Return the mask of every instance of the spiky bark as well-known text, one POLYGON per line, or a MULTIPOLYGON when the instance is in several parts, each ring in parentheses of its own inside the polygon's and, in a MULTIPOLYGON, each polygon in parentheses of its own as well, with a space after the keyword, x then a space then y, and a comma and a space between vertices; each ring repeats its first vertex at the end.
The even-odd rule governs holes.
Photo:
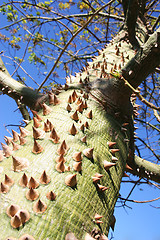
MULTIPOLYGON (((130 100, 131 91, 120 76, 121 73, 131 84, 136 79, 135 68, 138 59, 138 70, 141 75, 140 69, 144 67, 143 63, 145 58, 141 58, 142 49, 138 46, 138 52, 135 58, 134 45, 126 31, 126 26, 125 26, 113 41, 104 50, 100 51, 100 55, 96 58, 85 68, 83 72, 68 80, 68 85, 61 89, 58 97, 59 101, 54 102, 48 113, 40 111, 39 114, 43 119, 39 128, 43 132, 43 123, 48 121, 48 128, 54 128, 57 133, 56 140, 51 139, 55 133, 51 135, 50 131, 45 133, 41 132, 39 138, 34 133, 34 139, 32 131, 33 121, 30 122, 26 128, 30 132, 26 138, 27 142, 16 151, 13 151, 13 159, 17 157, 23 157, 23 164, 19 162, 19 165, 12 166, 12 157, 5 157, 0 164, 2 172, 0 179, 3 183, 5 173, 14 180, 14 186, 7 188, 2 183, 1 190, 0 230, 3 240, 11 236, 17 238, 26 233, 30 234, 36 239, 55 239, 59 240, 64 239, 69 232, 73 232, 77 239, 85 239, 85 234, 90 233, 99 235, 108 233, 114 209, 115 204, 119 194, 120 185, 128 156, 133 147, 133 142, 132 111, 130 100), (6 213, 6 209, 13 204, 19 205, 21 209, 27 210, 30 215, 30 219, 16 230, 13 220, 10 225, 10 219, 6 213), (33 177, 41 183, 37 189, 39 196, 37 199, 32 201, 28 200, 28 187, 24 188, 18 183, 24 173, 29 177, 33 177), (75 163, 74 153, 82 151, 82 169, 79 173, 74 169, 75 163), (60 153, 58 150, 61 144, 65 139, 67 147, 61 149, 66 162, 62 162, 67 166, 57 166, 57 159, 60 153), (46 185, 41 182, 40 178, 45 169, 51 180, 46 185), (70 175, 76 174, 77 184, 75 184, 75 175, 73 185, 66 184, 66 177, 70 175), (109 163, 117 160, 115 165, 106 171, 103 164, 106 159, 109 163), (50 201, 46 196, 49 191, 53 191, 56 195, 55 201, 50 201), (84 109, 77 110, 77 101, 86 105, 84 109), (39 199, 45 203, 44 207, 39 200, 40 209, 36 210, 35 204, 39 199), (95 214, 103 216, 101 219, 103 223, 97 221, 95 214), (108 146, 107 142, 116 142, 113 148, 108 146), (101 178, 94 179, 96 173, 104 175, 101 178), (66 107, 70 95, 70 107, 66 107), (88 149, 92 150, 90 154, 86 155, 88 149), (86 141, 81 139, 86 136, 86 141), (73 123, 75 128, 71 130, 73 123), (92 114, 88 115, 92 109, 92 114), (37 148, 33 150, 33 145, 37 148), (80 125, 85 124, 84 128, 80 125), (95 228, 99 231, 97 234, 95 228), (38 154, 34 154, 37 150, 38 154), (128 62, 127 68, 125 67, 128 62)), ((136 28, 130 29, 130 32, 141 32, 142 36, 138 36, 140 46, 140 41, 145 42, 147 36, 147 32, 140 18, 136 23, 136 28)), ((155 54, 158 60, 159 42, 158 32, 157 35, 151 36, 155 39, 150 43, 157 43, 155 54)), ((141 76, 138 76, 138 80, 134 87, 137 87, 144 78, 143 71, 141 76)), ((1 70, 2 85, 7 78, 1 70)), ((33 102, 38 102, 33 98, 28 105, 31 107, 33 102)), ((22 90, 21 95, 30 94, 26 88, 25 94, 22 90)), ((156 66, 151 64, 150 71, 156 66)), ((12 85, 12 80, 10 77, 8 82, 12 85)), ((20 222, 17 215, 17 227, 20 222)), ((136 161, 135 171, 137 169, 138 161, 136 161)), ((155 171, 157 175, 160 173, 155 171)), ((130 23, 127 27, 130 28, 130 23)))
MULTIPOLYGON (((86 232, 90 233, 95 227, 102 230, 106 234, 108 231, 115 204, 119 193, 120 184, 123 173, 128 152, 128 145, 122 140, 127 137, 127 133, 121 132, 121 124, 124 122, 117 122, 112 116, 108 115, 101 105, 90 96, 87 102, 88 107, 78 114, 79 119, 76 123, 71 117, 77 107, 76 103, 71 104, 72 109, 71 113, 66 110, 68 97, 73 93, 73 90, 62 91, 59 96, 60 104, 56 106, 52 106, 52 112, 48 115, 43 117, 43 122, 47 120, 51 121, 60 139, 58 144, 54 144, 50 139, 50 132, 45 134, 45 138, 37 141, 44 148, 43 152, 36 155, 32 153, 34 140, 32 136, 32 121, 26 128, 31 133, 26 137, 27 143, 18 150, 13 153, 14 156, 22 157, 28 159, 29 165, 26 170, 19 172, 12 171, 12 157, 4 159, 1 163, 1 167, 3 167, 3 173, 1 177, 2 182, 5 174, 12 178, 15 182, 8 193, 1 193, 1 219, 0 228, 3 239, 12 236, 18 238, 25 233, 29 233, 36 239, 65 239, 67 232, 73 232, 78 239, 83 239, 86 232), (29 188, 23 188, 19 185, 19 181, 25 171, 28 178, 33 177, 38 181, 44 169, 51 179, 51 182, 46 185, 41 184, 37 189, 40 195, 39 198, 47 205, 47 209, 44 213, 36 214, 33 210, 33 206, 37 200, 33 201, 27 200, 25 195, 29 188), (24 226, 19 228, 19 231, 10 227, 10 219, 6 213, 6 208, 12 204, 16 204, 30 212, 30 219, 24 226), (56 160, 59 156, 57 150, 65 139, 68 149, 64 157, 66 161, 65 166, 70 166, 70 170, 63 173, 58 172, 55 168, 57 163, 56 160), (80 173, 73 170, 74 161, 73 156, 75 152, 81 152, 89 148, 93 148, 93 158, 88 158, 82 153, 82 170, 80 173), (103 161, 106 160, 112 163, 112 153, 107 144, 108 140, 114 142, 116 138, 116 148, 121 150, 114 155, 118 158, 117 164, 107 171, 103 168, 103 161), (70 187, 65 184, 65 177, 71 174, 77 174, 77 184, 74 188, 70 187), (47 199, 46 195, 48 191, 53 191, 56 195, 56 199, 52 202, 47 199), (97 225, 94 216, 96 213, 102 215, 103 224, 97 225), (97 173, 104 175, 95 185, 92 178, 97 173), (78 131, 76 135, 71 135, 69 131, 73 123, 78 131), (80 126, 87 121, 90 127, 85 129, 83 133, 80 129, 80 126), (93 119, 86 118, 86 115, 92 109, 93 119), (99 189, 98 184, 108 188, 104 191, 99 189), (81 142, 81 138, 85 136, 87 137, 86 143, 81 142)), ((81 94, 79 88, 76 92, 80 98, 84 101, 83 94, 81 94)), ((43 129, 43 123, 42 126, 38 129, 43 129)))

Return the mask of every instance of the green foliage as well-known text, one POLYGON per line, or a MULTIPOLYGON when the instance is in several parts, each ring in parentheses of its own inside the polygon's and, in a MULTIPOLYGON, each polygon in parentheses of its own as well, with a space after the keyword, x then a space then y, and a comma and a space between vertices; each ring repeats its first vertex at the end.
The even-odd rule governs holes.
POLYGON ((29 57, 29 61, 30 63, 34 62, 35 66, 37 63, 40 63, 44 65, 45 65, 45 62, 40 58, 33 52, 32 52, 29 57))
POLYGON ((64 3, 60 2, 59 5, 59 9, 62 10, 69 9, 70 8, 70 4, 68 2, 64 3))
POLYGON ((77 5, 77 6, 80 10, 82 13, 84 10, 88 10, 89 8, 89 6, 85 3, 83 1, 79 1, 77 5))
POLYGON ((22 63, 23 61, 23 59, 18 57, 15 57, 15 59, 18 63, 22 63))

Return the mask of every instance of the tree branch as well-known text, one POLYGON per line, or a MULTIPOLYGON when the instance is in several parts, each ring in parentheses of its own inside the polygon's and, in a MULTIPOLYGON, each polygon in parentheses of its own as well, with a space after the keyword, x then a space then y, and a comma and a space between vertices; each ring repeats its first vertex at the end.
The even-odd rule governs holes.
POLYGON ((159 15, 152 28, 152 31, 154 31, 154 30, 158 24, 160 20, 160 15, 159 15))
POLYGON ((147 76, 155 70, 155 68, 159 66, 160 62, 160 28, 158 28, 156 32, 152 34, 144 45, 144 46, 140 48, 136 55, 128 62, 122 70, 123 72, 123 77, 128 80, 129 83, 135 88, 136 88, 140 85, 142 81, 146 79, 147 76))
MULTIPOLYGON (((48 22, 58 21, 59 20, 66 19, 68 20, 72 18, 79 18, 86 17, 86 18, 94 16, 94 13, 89 13, 87 14, 76 14, 65 16, 61 15, 63 16, 56 18, 45 17, 39 16, 32 16, 24 17, 10 24, 0 28, 0 30, 1 30, 12 27, 13 26, 16 24, 18 24, 26 20, 46 20, 48 22)), ((101 16, 102 17, 110 18, 120 21, 124 21, 124 18, 123 17, 110 14, 104 13, 98 13, 97 15, 101 16)))
POLYGON ((156 118, 159 123, 160 121, 160 117, 157 112, 156 110, 152 110, 154 111, 154 115, 156 118))
POLYGON ((141 101, 147 106, 153 109, 160 111, 160 107, 155 106, 154 104, 148 101, 140 94, 138 90, 134 89, 129 82, 125 79, 124 78, 122 75, 121 79, 124 81, 125 85, 129 87, 132 91, 132 92, 136 94, 140 101, 141 101))
POLYGON ((159 155, 157 155, 153 149, 142 139, 138 137, 137 138, 138 140, 142 142, 145 146, 147 148, 148 148, 157 159, 158 162, 160 159, 159 155))
MULTIPOLYGON (((145 124, 149 126, 153 129, 159 132, 160 134, 160 129, 159 129, 154 125, 148 122, 146 122, 141 119, 136 118, 135 120, 145 124)), ((152 110, 155 112, 156 112, 156 113, 159 117, 159 123, 160 121, 160 117, 157 112, 156 110, 152 110)), ((156 116, 155 113, 154 115, 156 116)), ((158 122, 158 119, 157 120, 158 122)))
POLYGON ((145 160, 137 156, 135 156, 133 160, 129 159, 128 162, 129 166, 132 167, 133 170, 131 170, 127 169, 127 171, 131 173, 140 177, 143 177, 156 182, 159 183, 160 183, 160 166, 151 162, 145 160))
MULTIPOLYGON (((23 105, 19 100, 20 99, 15 99, 15 100, 20 111, 22 115, 25 120, 29 120, 31 119, 28 111, 24 103, 23 105)), ((11 77, 2 60, 0 56, 0 71, 6 72, 5 73, 9 78, 11 77)), ((3 87, 6 88, 6 86, 3 87)))
POLYGON ((31 120, 30 114, 29 113, 25 105, 20 103, 19 103, 18 99, 16 102, 19 110, 20 110, 21 113, 25 121, 26 120, 31 120))
POLYGON ((146 12, 152 8, 157 2, 157 0, 154 0, 148 4, 146 8, 146 12))
POLYGON ((126 201, 136 203, 147 203, 159 200, 160 198, 160 197, 154 199, 141 201, 136 200, 126 199, 122 197, 119 196, 119 199, 124 200, 126 203, 126 201))
POLYGON ((123 0, 122 3, 124 11, 125 19, 125 24, 127 27, 128 37, 130 42, 134 47, 139 48, 139 44, 137 39, 136 38, 136 26, 137 18, 139 14, 140 8, 140 4, 137 0, 133 0, 127 1, 129 0, 123 0))
POLYGON ((29 108, 38 110, 40 106, 39 107, 39 102, 45 101, 47 97, 43 94, 39 93, 31 88, 27 87, 20 83, 15 80, 5 73, 5 69, 1 67, 0 72, 0 89, 2 92, 2 93, 7 95, 11 97, 15 100, 19 102, 19 104, 23 104, 29 107, 29 108))

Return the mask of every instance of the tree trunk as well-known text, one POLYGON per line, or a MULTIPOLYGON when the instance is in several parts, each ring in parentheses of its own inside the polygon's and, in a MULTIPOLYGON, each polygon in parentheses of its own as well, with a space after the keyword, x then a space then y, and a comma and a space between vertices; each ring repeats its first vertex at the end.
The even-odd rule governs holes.
POLYGON ((12 154, 15 158, 20 157, 26 159, 20 160, 19 165, 13 167, 13 161, 11 156, 4 158, 0 164, 1 170, 0 181, 4 181, 5 174, 14 180, 14 186, 8 188, 1 184, 0 232, 4 239, 12 236, 17 239, 25 233, 32 235, 36 240, 53 239, 60 240, 65 239, 68 232, 73 232, 77 239, 85 239, 85 234, 90 232, 94 236, 102 233, 107 234, 110 226, 115 204, 118 198, 121 180, 125 169, 127 158, 133 145, 132 111, 130 101, 131 90, 125 83, 116 73, 117 70, 121 71, 123 67, 135 54, 133 47, 127 40, 126 32, 123 29, 117 36, 112 43, 103 50, 97 58, 84 69, 83 73, 79 74, 75 77, 71 76, 69 86, 59 90, 58 100, 50 106, 49 113, 43 112, 38 113, 43 119, 39 128, 43 131, 44 123, 48 119, 53 125, 59 137, 55 140, 51 139, 50 132, 41 133, 37 141, 43 149, 42 153, 35 154, 36 149, 33 150, 34 140, 32 131, 33 119, 26 128, 30 132, 26 138, 27 142, 23 145, 18 145, 20 148, 12 154), (29 178, 34 177, 41 184, 37 188, 38 198, 32 201, 27 199, 30 185, 24 188, 18 184, 24 172, 29 178), (17 227, 20 222, 18 216, 11 219, 6 213, 7 208, 13 204, 17 204, 22 210, 26 210, 30 213, 30 218, 26 223, 21 226, 17 227), (79 172, 75 171, 75 152, 82 152, 82 170, 79 172), (40 178, 45 169, 51 180, 48 184, 44 184, 40 178), (56 162, 61 152, 66 162, 61 164, 60 171, 56 162), (56 195, 55 201, 50 201, 46 196, 49 191, 53 191, 56 195), (71 175, 75 181, 66 184, 66 177, 71 175), (46 205, 43 207, 39 201, 39 208, 37 211, 35 205, 39 199, 46 205), (107 170, 106 162, 117 163, 107 170), (83 106, 77 105, 77 101, 86 102, 87 106, 83 106), (58 150, 64 140, 67 144, 67 148, 64 147, 58 150), (95 218, 95 213, 104 216, 99 219, 95 218), (114 146, 109 146, 108 142, 117 142, 114 146), (104 175, 95 179, 96 173, 104 175), (70 109, 66 106, 71 100, 70 109), (76 176, 77 183, 76 185, 74 173, 76 176), (96 233, 95 227, 100 232, 96 233))
MULTIPOLYGON (((105 233, 108 232, 116 201, 119 194, 120 183, 122 178, 128 153, 128 143, 124 143, 124 138, 127 138, 127 133, 121 131, 122 123, 115 120, 111 115, 107 114, 104 108, 90 95, 87 101, 88 106, 82 113, 78 112, 79 121, 75 122, 71 117, 78 105, 75 102, 71 104, 71 112, 66 111, 68 97, 73 94, 73 90, 69 89, 61 92, 58 97, 60 101, 59 105, 52 106, 52 111, 49 115, 43 116, 43 122, 51 121, 57 133, 60 138, 59 143, 55 144, 50 139, 50 132, 46 132, 44 139, 36 140, 44 149, 42 153, 36 154, 32 153, 33 143, 32 130, 33 122, 31 121, 26 128, 30 133, 26 138, 28 142, 18 150, 13 153, 13 157, 20 157, 28 159, 29 165, 26 169, 20 172, 14 172, 12 169, 12 157, 4 159, 1 163, 1 167, 3 171, 1 175, 1 181, 4 181, 4 174, 6 174, 14 180, 14 184, 6 194, 1 193, 1 220, 0 226, 1 236, 5 239, 10 236, 18 238, 25 233, 31 234, 36 239, 65 239, 65 235, 69 232, 73 232, 78 239, 83 239, 86 232, 90 233, 95 227, 101 230, 105 233), (46 185, 41 184, 37 189, 39 193, 39 198, 48 206, 44 213, 37 214, 33 211, 33 207, 37 200, 33 201, 27 200, 25 195, 29 188, 24 188, 19 185, 19 181, 25 171, 28 178, 33 177, 38 181, 44 169, 51 179, 51 182, 46 185), (6 208, 12 204, 19 205, 21 209, 29 210, 30 216, 30 220, 22 227, 17 230, 10 226, 10 219, 6 213, 6 208), (66 161, 65 165, 70 166, 70 170, 60 174, 55 168, 58 155, 57 150, 60 146, 65 139, 68 149, 64 157, 66 161), (75 172, 73 168, 75 162, 73 158, 74 153, 83 151, 89 148, 93 148, 93 158, 87 158, 83 153, 82 166, 82 172, 75 172), (115 166, 106 171, 102 163, 106 160, 112 162, 112 153, 107 144, 110 141, 114 142, 116 138, 116 143, 115 148, 121 151, 114 153, 118 160, 115 166), (73 188, 65 185, 65 177, 71 174, 77 174, 77 185, 73 188), (52 191, 56 194, 56 198, 53 202, 46 198, 47 191, 52 191), (104 176, 94 185, 92 177, 98 172, 104 176), (96 213, 102 215, 102 219, 103 223, 97 224, 94 216, 96 213), (76 135, 69 134, 69 130, 74 122, 77 131, 76 135), (83 131, 79 127, 87 121, 90 126, 83 131), (92 119, 87 118, 87 114, 91 109, 93 115, 92 119), (108 188, 104 191, 99 188, 99 184, 108 188), (86 135, 86 144, 80 140, 86 135)), ((79 89, 75 92, 84 102, 83 94, 79 89)), ((39 129, 43 129, 42 121, 39 129)))

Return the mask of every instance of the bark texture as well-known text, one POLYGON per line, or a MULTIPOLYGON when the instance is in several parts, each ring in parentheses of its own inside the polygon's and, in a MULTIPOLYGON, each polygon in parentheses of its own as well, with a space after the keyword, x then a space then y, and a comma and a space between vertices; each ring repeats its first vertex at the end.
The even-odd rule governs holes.
MULTIPOLYGON (((60 240, 65 239, 66 233, 73 232, 77 239, 84 239, 85 233, 90 233, 95 227, 106 234, 109 228, 115 205, 119 192, 120 185, 128 153, 128 145, 123 140, 127 137, 127 133, 121 132, 121 126, 123 122, 116 121, 111 115, 107 114, 104 108, 90 95, 87 101, 88 107, 82 113, 78 112, 79 120, 76 122, 71 118, 77 107, 76 101, 71 104, 71 113, 66 110, 68 97, 72 95, 74 90, 67 89, 67 91, 63 90, 58 97, 60 104, 51 106, 52 111, 49 115, 43 116, 42 112, 39 113, 43 120, 39 129, 43 130, 43 122, 51 121, 57 133, 60 138, 59 143, 55 144, 50 139, 50 132, 45 133, 44 139, 37 140, 44 150, 38 154, 32 153, 34 141, 32 134, 33 121, 30 122, 26 128, 30 132, 26 138, 27 142, 24 146, 20 146, 19 150, 13 152, 13 156, 26 158, 29 162, 29 166, 25 170, 18 172, 12 171, 12 157, 4 158, 0 165, 2 173, 0 176, 0 181, 3 182, 5 174, 14 180, 14 184, 8 193, 1 193, 0 228, 2 239, 5 239, 10 236, 18 238, 25 233, 31 234, 36 240, 45 239, 55 239, 60 240), (39 198, 33 202, 26 199, 26 192, 30 189, 21 187, 19 184, 20 179, 25 172, 29 179, 32 176, 38 181, 44 170, 51 177, 51 182, 46 185, 40 184, 37 190, 39 194, 39 198), (19 205, 21 209, 29 210, 30 216, 30 220, 24 226, 20 226, 19 230, 13 228, 10 224, 10 217, 7 216, 6 209, 12 204, 19 205), (66 167, 70 166, 70 170, 63 173, 58 172, 55 168, 57 164, 56 160, 59 156, 57 150, 65 139, 68 149, 64 155, 66 167), (73 158, 74 153, 82 151, 89 148, 93 148, 93 158, 89 158, 82 154, 82 172, 76 172, 73 168, 75 162, 73 158), (33 206, 39 199, 47 205, 46 211, 40 214, 33 212, 33 206), (65 185, 65 177, 70 174, 77 174, 77 185, 73 188, 65 185), (103 165, 104 160, 111 162, 113 155, 118 159, 116 165, 106 171, 103 165), (107 144, 108 141, 116 141, 115 149, 120 149, 120 151, 113 154, 111 150, 107 144), (45 197, 48 191, 53 191, 56 195, 56 199, 52 202, 45 197), (104 176, 94 185, 92 177, 98 172, 104 176), (102 215, 103 224, 96 224, 94 217, 96 213, 102 215), (74 122, 77 132, 75 135, 68 133, 74 122), (79 127, 87 121, 90 126, 83 131, 79 127), (91 119, 86 116, 92 110, 93 117, 91 119), (99 184, 108 188, 105 191, 101 190, 99 184), (87 137, 86 144, 81 141, 83 136, 87 137)), ((83 95, 85 91, 82 93, 80 89, 75 91, 82 101, 86 100, 83 95)))
MULTIPOLYGON (((32 148, 36 143, 34 138, 37 138, 33 132, 32 128, 35 123, 35 119, 30 122, 26 128, 29 132, 24 145, 20 145, 19 140, 13 139, 14 150, 7 149, 9 154, 5 153, 6 145, 1 158, 0 167, 1 173, 0 177, 1 185, 0 202, 1 200, 0 217, 0 229, 2 240, 11 237, 18 239, 25 233, 31 234, 36 240, 49 239, 60 240, 67 239, 66 235, 71 232, 75 235, 77 239, 85 239, 85 233, 96 233, 96 239, 100 239, 102 233, 107 234, 110 226, 115 204, 118 198, 121 180, 124 172, 128 156, 133 145, 133 141, 132 108, 130 102, 131 90, 119 76, 121 73, 130 83, 134 82, 133 87, 137 87, 147 76, 143 75, 145 62, 156 42, 156 51, 154 51, 157 61, 159 61, 157 50, 159 51, 159 32, 151 36, 145 44, 147 33, 145 27, 140 19, 136 21, 139 12, 136 12, 133 20, 134 26, 130 22, 133 6, 137 6, 138 1, 130 1, 130 6, 126 5, 128 1, 123 1, 126 20, 126 24, 116 37, 106 48, 99 52, 99 56, 94 59, 82 72, 76 75, 76 77, 70 76, 67 81, 67 85, 63 88, 58 90, 53 90, 52 94, 59 92, 57 101, 51 104, 47 114, 44 109, 39 112, 42 121, 38 127, 41 131, 40 135, 36 141, 40 146, 36 145, 36 149, 32 148), (38 198, 31 201, 26 197, 30 188, 20 186, 19 182, 24 173, 30 178, 35 178, 38 182, 37 190, 38 198), (13 204, 15 204, 29 212, 30 218, 25 224, 21 224, 18 213, 14 219, 9 217, 6 213, 7 208, 13 204), (75 169, 75 159, 74 154, 78 152, 82 152, 82 169, 79 173, 75 169), (66 185, 66 177, 71 174, 76 174, 77 183, 72 186, 66 185), (15 181, 12 187, 5 187, 4 182, 5 174, 15 181), (46 184, 42 183, 41 176, 45 169, 51 181, 46 184), (49 191, 53 191, 56 195, 55 201, 51 201, 46 197, 49 191), (58 136, 56 140, 51 139, 50 130, 54 127, 58 136), (64 158, 59 172, 57 164, 61 151, 63 152, 61 158, 64 158), (16 157, 23 157, 23 165, 19 159, 17 166, 13 166, 13 159, 16 157), (107 171, 104 166, 104 161, 111 163, 117 162, 107 171), (93 182, 96 173, 104 176, 98 178, 96 183, 93 182), (36 212, 36 204, 40 200, 45 204, 39 203, 39 212, 36 212), (48 124, 48 130, 44 133, 44 122, 48 124), (136 66, 138 60, 138 78, 135 72, 136 66), (65 139, 67 146, 59 148, 65 139), (100 220, 95 218, 95 214, 101 215, 100 220), (132 39, 132 33, 137 34, 136 38, 132 39), (94 153, 92 157, 90 153, 86 154, 89 150, 94 153), (145 46, 142 50, 141 46, 144 42, 145 46), (40 147, 42 151, 36 150, 40 147), (113 146, 109 147, 108 142, 113 146), (35 151, 40 152, 35 155, 35 151), (127 34, 126 27, 129 29, 127 34), (94 228, 98 229, 97 233, 94 228)), ((31 108, 35 108, 37 102, 43 102, 42 95, 32 90, 21 85, 7 75, 4 71, 2 66, 0 73, 0 88, 5 93, 27 105, 31 108)), ((155 67, 155 63, 150 65, 150 71, 155 67)), ((135 170, 139 164, 139 158, 136 162, 135 170)))

